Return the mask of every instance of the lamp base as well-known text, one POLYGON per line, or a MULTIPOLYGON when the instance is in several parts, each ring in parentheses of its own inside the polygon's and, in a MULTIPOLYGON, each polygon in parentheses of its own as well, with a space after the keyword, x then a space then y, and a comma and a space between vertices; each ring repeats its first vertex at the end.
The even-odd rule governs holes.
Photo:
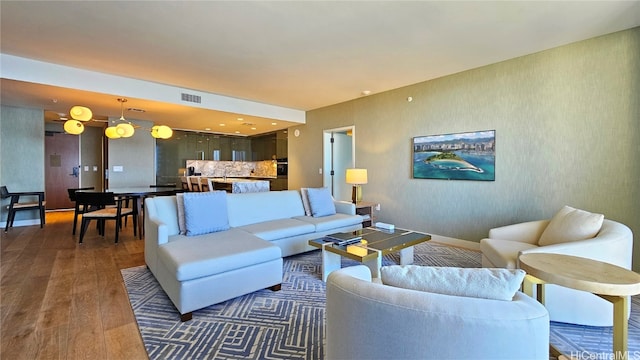
POLYGON ((362 189, 360 185, 353 185, 352 190, 352 203, 356 204, 357 203, 362 201, 362 189))

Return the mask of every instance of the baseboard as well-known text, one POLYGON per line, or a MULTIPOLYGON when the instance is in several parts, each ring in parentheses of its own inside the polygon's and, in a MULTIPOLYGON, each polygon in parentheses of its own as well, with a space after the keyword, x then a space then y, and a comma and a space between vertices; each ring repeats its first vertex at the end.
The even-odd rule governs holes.
MULTIPOLYGON (((40 219, 29 219, 25 220, 15 220, 13 224, 13 227, 29 226, 36 225, 40 225, 40 219)), ((0 223, 0 228, 4 229, 6 225, 6 221, 0 223)))
POLYGON ((432 234, 431 235, 432 239, 430 240, 433 242, 466 249, 480 252, 480 246, 479 242, 475 242, 471 241, 448 237, 432 234))

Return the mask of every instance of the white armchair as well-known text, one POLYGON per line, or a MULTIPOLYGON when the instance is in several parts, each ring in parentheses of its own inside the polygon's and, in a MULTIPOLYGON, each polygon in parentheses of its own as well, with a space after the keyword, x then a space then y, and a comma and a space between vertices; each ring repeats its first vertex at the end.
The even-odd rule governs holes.
POLYGON ((535 300, 517 291, 511 301, 448 295, 390 286, 372 282, 371 273, 368 267, 361 265, 345 268, 332 272, 327 279, 326 322, 326 339, 325 354, 328 359, 549 359, 549 320, 547 310, 535 300))
MULTIPOLYGON (((632 259, 633 237, 631 230, 623 224, 610 220, 604 219, 601 228, 595 237, 584 240, 557 243, 550 245, 538 246, 539 240, 549 224, 550 220, 533 221, 491 229, 488 238, 481 240, 480 247, 482 254, 482 266, 492 268, 506 268, 511 269, 518 268, 518 255, 526 253, 552 253, 570 255, 592 259, 631 269, 632 259)), ((613 326, 613 313, 612 304, 601 298, 592 294, 555 285, 545 285, 545 305, 549 312, 551 321, 570 323, 593 326, 613 326)))

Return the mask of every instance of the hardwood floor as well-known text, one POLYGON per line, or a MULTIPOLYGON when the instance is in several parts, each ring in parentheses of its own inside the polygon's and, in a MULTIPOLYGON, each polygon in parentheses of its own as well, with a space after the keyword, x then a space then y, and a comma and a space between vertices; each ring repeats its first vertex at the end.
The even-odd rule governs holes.
POLYGON ((1 333, 0 359, 148 359, 128 298, 121 274, 120 269, 144 265, 144 241, 133 236, 133 227, 131 223, 121 231, 118 245, 114 244, 113 222, 107 222, 106 237, 100 237, 92 223, 85 236, 83 245, 78 243, 79 228, 75 236, 71 235, 73 212, 47 212, 45 229, 40 229, 39 225, 11 228, 8 233, 0 232, 0 311, 1 333))

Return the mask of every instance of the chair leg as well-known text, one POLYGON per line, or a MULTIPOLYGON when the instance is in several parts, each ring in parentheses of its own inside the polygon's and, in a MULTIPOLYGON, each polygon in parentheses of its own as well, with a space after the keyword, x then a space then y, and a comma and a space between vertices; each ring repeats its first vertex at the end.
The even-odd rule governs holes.
POLYGON ((76 234, 76 230, 78 217, 78 213, 76 211, 74 214, 73 228, 72 235, 74 235, 76 234))
POLYGON ((43 228, 45 224, 45 210, 44 206, 41 206, 40 209, 40 228, 43 228))
POLYGON ((83 215, 80 232, 79 243, 81 243, 83 242, 83 238, 85 234, 87 228, 90 221, 90 219, 86 219, 83 215))
POLYGON ((115 224, 115 243, 117 244, 119 240, 119 232, 121 225, 119 221, 118 220, 120 219, 116 219, 115 224))
POLYGON ((7 232, 9 228, 9 227, 13 227, 15 216, 16 211, 15 210, 10 208, 8 213, 7 220, 5 228, 5 232, 7 232))

